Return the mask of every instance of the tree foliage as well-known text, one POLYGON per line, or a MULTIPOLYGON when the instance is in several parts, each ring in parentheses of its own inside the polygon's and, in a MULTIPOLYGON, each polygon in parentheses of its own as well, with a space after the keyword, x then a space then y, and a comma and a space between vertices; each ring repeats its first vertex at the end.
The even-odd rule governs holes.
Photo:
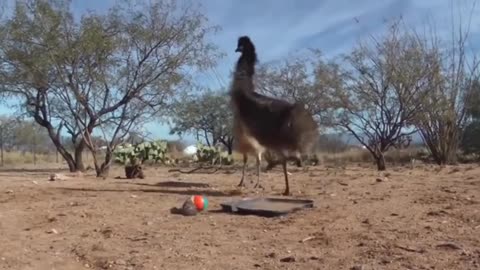
POLYGON ((347 64, 344 76, 343 87, 336 88, 332 95, 332 100, 335 106, 335 115, 333 121, 337 126, 353 135, 359 142, 367 148, 377 163, 378 170, 386 169, 384 154, 388 149, 396 145, 404 143, 414 131, 413 124, 415 118, 422 109, 422 101, 428 93, 429 79, 432 75, 431 55, 428 51, 424 51, 421 41, 414 35, 400 30, 398 24, 394 23, 387 34, 379 40, 372 38, 372 44, 361 44, 349 55, 345 59, 347 64))
POLYGON ((208 90, 199 94, 180 98, 173 107, 171 115, 171 120, 172 124, 171 134, 175 134, 179 135, 186 134, 193 134, 198 139, 203 139, 208 146, 215 146, 220 143, 224 145, 230 154, 233 152, 233 140, 232 127, 233 115, 229 106, 229 97, 225 92, 221 92, 208 90))
POLYGON ((260 65, 256 73, 255 80, 257 89, 265 94, 283 99, 292 102, 299 102, 306 105, 309 112, 319 121, 327 121, 325 114, 330 106, 331 102, 328 93, 333 89, 340 87, 341 83, 341 67, 334 61, 325 61, 322 56, 320 50, 313 50, 304 55, 293 56, 280 60, 260 65))
POLYGON ((467 101, 467 110, 468 120, 462 137, 460 146, 465 154, 480 154, 480 81, 476 80, 473 84, 472 88, 472 92, 467 101))
MULTIPOLYGON (((431 69, 433 74, 429 81, 429 94, 422 102, 423 109, 415 121, 424 142, 427 146, 435 162, 440 165, 457 163, 457 153, 469 119, 469 112, 476 114, 477 109, 470 106, 471 102, 474 97, 475 91, 479 77, 479 63, 476 58, 468 55, 467 50, 468 32, 463 30, 461 25, 458 29, 452 23, 452 40, 447 44, 442 44, 441 40, 435 36, 424 36, 425 48, 433 53, 431 69)), ((469 129, 469 134, 476 129, 469 129)))

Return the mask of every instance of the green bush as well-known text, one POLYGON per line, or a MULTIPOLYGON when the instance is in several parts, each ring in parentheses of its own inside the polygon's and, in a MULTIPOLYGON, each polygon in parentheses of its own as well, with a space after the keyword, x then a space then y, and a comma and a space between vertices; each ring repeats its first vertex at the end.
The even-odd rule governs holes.
POLYGON ((207 146, 201 143, 197 143, 197 152, 195 156, 196 157, 196 161, 203 163, 208 163, 212 165, 220 164, 225 165, 229 165, 233 164, 233 159, 232 155, 229 155, 227 151, 223 151, 220 147, 211 146, 207 146))
POLYGON ((114 153, 115 162, 125 165, 132 165, 140 163, 141 164, 148 162, 158 163, 159 162, 163 164, 170 164, 171 160, 167 153, 167 141, 158 140, 160 141, 146 142, 140 143, 134 146, 130 144, 126 144, 118 146, 114 153))

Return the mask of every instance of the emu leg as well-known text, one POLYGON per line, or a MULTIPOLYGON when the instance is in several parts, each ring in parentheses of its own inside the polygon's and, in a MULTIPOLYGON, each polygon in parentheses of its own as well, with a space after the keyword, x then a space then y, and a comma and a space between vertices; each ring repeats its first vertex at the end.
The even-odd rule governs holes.
POLYGON ((245 186, 244 182, 245 172, 248 156, 247 158, 247 154, 244 153, 243 156, 243 162, 242 175, 240 183, 238 185, 239 187, 243 187, 245 186))
POLYGON ((282 163, 283 170, 285 179, 285 186, 286 184, 285 193, 284 191, 283 195, 288 196, 290 195, 289 186, 288 176, 287 169, 287 161, 285 158, 282 163))
POLYGON ((253 187, 256 188, 263 188, 260 184, 260 173, 261 157, 261 153, 257 153, 257 182, 255 186, 253 187))

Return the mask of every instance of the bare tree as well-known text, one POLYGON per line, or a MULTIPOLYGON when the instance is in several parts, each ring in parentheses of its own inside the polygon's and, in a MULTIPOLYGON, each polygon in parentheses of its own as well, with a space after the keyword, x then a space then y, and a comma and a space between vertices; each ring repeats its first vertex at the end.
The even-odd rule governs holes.
POLYGON ((373 38, 371 44, 361 43, 346 59, 347 65, 344 77, 344 86, 335 90, 332 94, 332 100, 336 103, 335 116, 333 120, 336 125, 351 134, 363 145, 367 148, 376 162, 378 170, 386 170, 384 154, 388 149, 396 145, 403 144, 415 131, 412 125, 415 118, 422 109, 421 102, 428 94, 428 82, 432 75, 431 56, 429 51, 424 51, 422 42, 414 35, 400 29, 398 22, 394 22, 390 27, 388 33, 380 40, 373 38))
POLYGON ((470 16, 466 30, 462 24, 457 27, 452 22, 452 39, 446 44, 442 44, 441 40, 434 34, 430 36, 422 36, 429 51, 436 52, 432 61, 432 69, 435 73, 429 83, 430 87, 428 96, 423 101, 423 113, 417 116, 416 124, 424 141, 437 164, 441 165, 457 163, 457 154, 462 136, 468 123, 468 114, 470 101, 475 93, 475 84, 479 78, 479 63, 476 57, 468 55, 467 40, 468 42, 471 17, 470 16))
POLYGON ((79 148, 86 147, 92 152, 98 177, 107 175, 115 145, 133 128, 140 128, 146 119, 150 119, 160 111, 177 88, 189 82, 191 72, 211 67, 217 58, 216 47, 205 38, 217 28, 206 26, 206 18, 192 5, 177 6, 176 2, 162 0, 138 4, 133 1, 120 2, 105 15, 87 14, 76 24, 68 1, 44 0, 37 1, 29 0, 24 4, 18 3, 13 18, 7 21, 1 28, 3 39, 0 46, 3 67, 0 71, 3 93, 23 98, 30 114, 40 125, 47 129, 52 140, 60 153, 67 161, 71 170, 78 169, 73 158, 61 143, 60 134, 64 127, 70 134, 75 146, 79 148), (108 143, 104 161, 97 160, 97 150, 92 139, 95 129, 108 143))

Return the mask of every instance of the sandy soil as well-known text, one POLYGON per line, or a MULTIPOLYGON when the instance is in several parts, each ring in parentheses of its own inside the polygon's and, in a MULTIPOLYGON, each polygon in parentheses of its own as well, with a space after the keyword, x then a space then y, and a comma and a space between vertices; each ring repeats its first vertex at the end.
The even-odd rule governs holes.
MULTIPOLYGON (((348 167, 345 171, 319 166, 305 172, 291 167, 291 185, 292 197, 314 199, 315 207, 282 217, 268 218, 253 216, 242 216, 221 212, 219 204, 235 197, 248 196, 280 196, 285 186, 279 168, 261 175, 265 190, 254 190, 250 182, 241 196, 235 192, 241 171, 229 172, 182 174, 163 168, 146 168, 147 178, 142 180, 123 180, 112 178, 122 173, 120 169, 113 170, 111 179, 99 180, 90 175, 51 182, 47 181, 50 171, 0 171, 0 269, 218 269, 480 269, 480 167, 474 165, 439 169, 433 165, 414 169, 394 167, 381 175, 372 168, 348 167), (190 194, 205 194, 210 200, 209 211, 192 217, 170 214, 170 208, 179 207, 190 194)), ((254 179, 252 167, 249 178, 254 179)))

